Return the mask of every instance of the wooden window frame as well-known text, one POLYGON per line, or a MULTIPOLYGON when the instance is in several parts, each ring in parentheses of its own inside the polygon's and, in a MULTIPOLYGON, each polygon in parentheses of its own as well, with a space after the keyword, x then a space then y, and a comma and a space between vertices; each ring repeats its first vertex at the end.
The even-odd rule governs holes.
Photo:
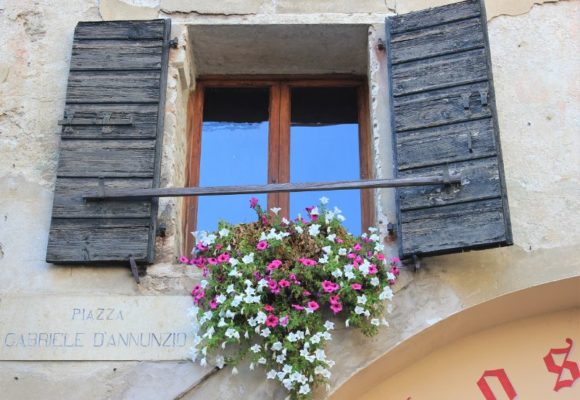
MULTIPOLYGON (((290 77, 268 76, 263 77, 223 76, 210 76, 197 79, 195 91, 189 96, 188 109, 186 186, 198 187, 200 176, 201 144, 204 104, 204 90, 209 87, 237 88, 244 87, 270 87, 268 150, 268 183, 284 183, 290 181, 290 89, 297 87, 357 87, 359 156, 360 164, 360 179, 374 179, 374 172, 372 160, 370 122, 367 81, 364 77, 354 76, 323 77, 317 76, 294 76, 290 77)), ((198 203, 196 195, 184 199, 184 210, 183 229, 186 234, 184 251, 189 251, 194 245, 191 232, 196 230, 198 203)), ((363 231, 375 224, 375 216, 374 189, 361 189, 361 222, 363 231)), ((269 193, 267 199, 269 208, 275 206, 282 208, 281 214, 288 215, 290 193, 269 193)))

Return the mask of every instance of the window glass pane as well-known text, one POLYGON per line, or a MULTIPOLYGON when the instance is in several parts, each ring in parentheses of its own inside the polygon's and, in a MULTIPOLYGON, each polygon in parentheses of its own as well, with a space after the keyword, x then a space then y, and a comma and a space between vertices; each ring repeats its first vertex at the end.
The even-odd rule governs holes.
MULTIPOLYGON (((268 167, 268 124, 269 88, 212 88, 205 90, 204 119, 202 130, 200 173, 200 186, 266 184, 268 167)), ((219 221, 224 220, 232 223, 251 222, 256 220, 254 210, 249 208, 249 195, 231 195, 227 196, 199 196, 197 223, 197 230, 215 230, 219 221)), ((266 195, 255 195, 262 205, 266 206, 266 195)))
MULTIPOLYGON (((291 94, 290 173, 291 181, 296 183, 350 180, 360 180, 360 173, 357 106, 357 93, 355 88, 293 88, 291 94)), ((290 198, 290 213, 293 218, 298 213, 306 214, 304 207, 318 204, 320 197, 325 196, 330 199, 329 207, 339 207, 347 218, 344 223, 347 229, 354 234, 361 234, 361 224, 360 190, 345 190, 341 191, 291 193, 290 198)))

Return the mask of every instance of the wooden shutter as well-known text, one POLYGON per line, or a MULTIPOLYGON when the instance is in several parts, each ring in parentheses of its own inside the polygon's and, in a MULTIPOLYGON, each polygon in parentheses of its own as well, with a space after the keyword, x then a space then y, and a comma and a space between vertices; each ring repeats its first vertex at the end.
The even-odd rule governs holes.
POLYGON ((451 173, 460 172, 464 183, 459 187, 446 187, 438 186, 398 189, 398 228, 401 256, 437 254, 480 248, 508 245, 512 242, 500 144, 484 9, 479 1, 472 0, 427 10, 387 18, 387 45, 390 79, 392 127, 396 157, 396 175, 402 177, 441 174, 448 168, 451 173))
POLYGON ((66 100, 62 131, 52 218, 47 251, 47 261, 53 263, 127 262, 129 255, 142 262, 153 262, 157 207, 157 199, 148 200, 84 202, 81 196, 88 191, 158 187, 162 139, 170 28, 170 19, 144 21, 80 22, 75 29, 66 100))

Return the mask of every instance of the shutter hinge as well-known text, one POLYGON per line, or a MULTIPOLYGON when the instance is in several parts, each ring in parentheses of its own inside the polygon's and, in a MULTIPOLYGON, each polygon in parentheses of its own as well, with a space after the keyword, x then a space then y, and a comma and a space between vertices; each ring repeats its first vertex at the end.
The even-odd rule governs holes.
POLYGON ((384 40, 383 42, 382 38, 379 38, 378 40, 377 47, 379 51, 384 51, 386 50, 386 46, 384 40))
POLYGON ((178 38, 176 37, 174 38, 169 40, 168 42, 168 46, 171 48, 176 49, 178 46, 178 38))

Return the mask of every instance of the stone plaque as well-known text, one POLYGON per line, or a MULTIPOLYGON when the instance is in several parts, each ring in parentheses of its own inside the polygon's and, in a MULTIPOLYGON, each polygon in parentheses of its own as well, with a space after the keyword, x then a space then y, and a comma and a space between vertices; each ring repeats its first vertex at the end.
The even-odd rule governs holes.
POLYGON ((190 296, 74 296, 69 297, 55 296, 40 296, 36 297, 4 297, 0 299, 0 360, 186 360, 193 341, 191 321, 186 313, 192 304, 190 296))

